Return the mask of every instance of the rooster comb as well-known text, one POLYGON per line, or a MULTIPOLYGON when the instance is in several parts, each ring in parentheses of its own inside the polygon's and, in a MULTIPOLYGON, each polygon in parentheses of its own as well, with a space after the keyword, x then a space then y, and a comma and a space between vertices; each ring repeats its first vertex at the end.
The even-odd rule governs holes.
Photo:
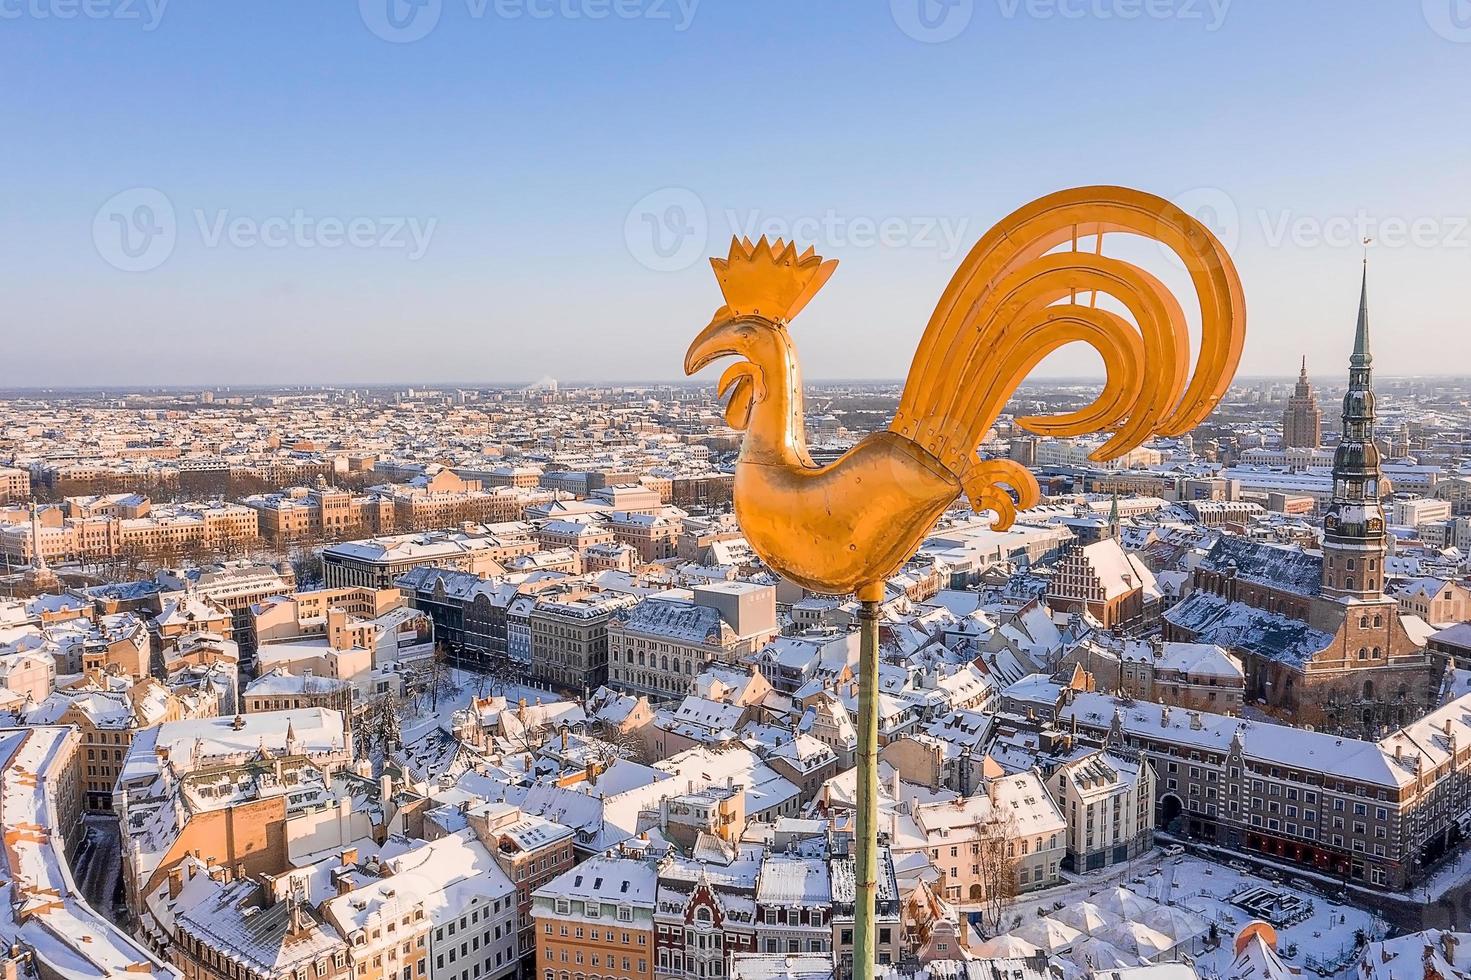
POLYGON ((789 321, 797 315, 830 277, 837 264, 837 259, 824 261, 811 246, 799 254, 794 243, 777 238, 773 244, 764 235, 753 245, 749 239, 733 238, 727 259, 712 258, 711 263, 731 316, 755 315, 777 322, 789 321))

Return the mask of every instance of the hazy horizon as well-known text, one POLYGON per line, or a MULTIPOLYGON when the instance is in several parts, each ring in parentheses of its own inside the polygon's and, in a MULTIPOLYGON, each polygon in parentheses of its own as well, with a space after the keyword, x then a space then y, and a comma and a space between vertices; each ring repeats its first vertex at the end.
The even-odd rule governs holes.
MULTIPOLYGON (((477 389, 514 391, 532 388, 548 380, 434 380, 398 379, 303 383, 279 383, 256 381, 221 383, 180 381, 167 383, 0 386, 0 398, 13 394, 42 394, 51 392, 170 393, 301 390, 386 389, 477 389)), ((569 378, 554 379, 561 388, 632 387, 657 386, 711 388, 715 379, 702 375, 691 378, 613 378, 597 380, 569 378)), ((901 385, 905 379, 901 376, 889 377, 804 377, 804 385, 811 387, 849 384, 864 385, 901 385)), ((1375 371, 1376 382, 1381 384, 1426 379, 1471 381, 1471 372, 1394 374, 1375 371)), ((1022 391, 1032 384, 1055 385, 1103 383, 1102 373, 1093 375, 1054 375, 1034 374, 1020 387, 1022 391)), ((1298 374, 1260 375, 1238 372, 1234 384, 1295 382, 1298 374)), ((1310 383, 1319 391, 1344 387, 1347 381, 1346 364, 1343 379, 1323 378, 1309 370, 1310 383)))

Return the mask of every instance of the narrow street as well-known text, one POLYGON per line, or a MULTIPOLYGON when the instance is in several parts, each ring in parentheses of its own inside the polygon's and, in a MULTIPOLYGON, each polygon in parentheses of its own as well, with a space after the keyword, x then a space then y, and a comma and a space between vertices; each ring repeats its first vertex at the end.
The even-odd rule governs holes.
POLYGON ((127 925, 119 920, 116 900, 121 882, 121 845, 120 830, 116 819, 108 815, 90 814, 82 818, 86 837, 77 852, 73 874, 73 878, 88 904, 109 920, 120 926, 127 925))

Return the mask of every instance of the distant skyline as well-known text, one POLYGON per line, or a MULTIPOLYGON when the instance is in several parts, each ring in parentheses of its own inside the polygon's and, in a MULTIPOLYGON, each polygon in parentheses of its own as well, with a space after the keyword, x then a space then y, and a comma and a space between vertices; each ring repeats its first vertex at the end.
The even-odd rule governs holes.
MULTIPOLYGON (((143 384, 0 386, 0 399, 51 392, 63 395, 105 392, 109 395, 161 393, 193 394, 201 391, 250 393, 269 391, 353 390, 357 389, 379 391, 408 389, 441 390, 518 390, 536 384, 519 379, 495 380, 400 379, 368 382, 356 381, 277 384, 245 381, 219 384, 180 382, 143 384)), ((556 379, 560 387, 573 390, 598 387, 713 386, 715 378, 702 375, 692 378, 664 378, 556 379)), ((1471 373, 1386 374, 1375 371, 1376 388, 1394 388, 1397 384, 1422 380, 1471 382, 1471 373)), ((1025 393, 1028 384, 1059 386, 1091 384, 1102 380, 1102 375, 1062 375, 1037 373, 1020 390, 1025 393)), ((804 384, 811 387, 852 384, 902 386, 904 377, 883 378, 804 378, 804 384)), ((1261 384, 1294 384, 1299 374, 1259 375, 1237 372, 1235 386, 1261 384)), ((1316 392, 1336 392, 1347 386, 1347 368, 1342 377, 1316 375, 1309 364, 1309 379, 1316 392)))
MULTIPOLYGON (((1456 18, 1458 0, 1382 4, 1369 0, 912 0, 719 3, 681 0, 370 0, 314 6, 271 0, 241 6, 99 0, 82 13, 64 0, 33 0, 0 8, 0 77, 10 95, 0 162, 5 282, 0 321, 11 387, 501 384, 538 378, 679 380, 682 351, 720 301, 705 256, 724 252, 730 233, 794 233, 842 264, 792 329, 809 379, 900 379, 930 311, 964 251, 995 221, 1035 196, 1076 183, 1126 183, 1176 200, 1220 231, 1244 278, 1249 320, 1241 376, 1292 378, 1304 353, 1315 383, 1332 387, 1345 374, 1358 296, 1361 238, 1371 236, 1369 285, 1376 377, 1471 374, 1471 322, 1460 288, 1471 269, 1471 107, 1461 96, 1471 63, 1471 23, 1456 18)), ((1105 250, 1146 261, 1179 291, 1189 284, 1155 248, 1108 240, 1105 250)), ((1093 375, 1097 357, 1082 349, 1049 358, 1038 377, 1093 375)))

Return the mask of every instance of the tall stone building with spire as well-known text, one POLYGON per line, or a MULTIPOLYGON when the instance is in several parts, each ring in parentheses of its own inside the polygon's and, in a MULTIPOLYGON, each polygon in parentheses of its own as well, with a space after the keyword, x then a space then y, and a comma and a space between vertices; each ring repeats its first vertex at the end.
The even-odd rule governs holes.
POLYGON ((1309 381, 1304 356, 1299 378, 1293 392, 1289 397, 1283 420, 1283 447, 1288 448, 1318 449, 1321 444, 1322 412, 1315 392, 1309 381))
POLYGON ((1329 598, 1365 602, 1383 599, 1384 563, 1388 548, 1385 514, 1381 502, 1383 483, 1379 449, 1374 441, 1375 410, 1367 308, 1367 269, 1365 264, 1353 352, 1350 359, 1349 384, 1343 400, 1342 435, 1335 451, 1333 470, 1333 495, 1324 518, 1324 553, 1321 595, 1329 598))
POLYGON ((1215 643, 1240 657, 1247 672, 1246 699, 1260 701, 1295 720, 1336 730, 1372 733, 1409 722, 1429 709, 1436 686, 1436 666, 1425 646, 1426 624, 1401 612, 1396 601, 1383 592, 1389 541, 1382 499, 1388 490, 1374 437, 1376 408, 1373 388, 1365 268, 1343 412, 1342 436, 1334 455, 1332 498, 1324 517, 1322 554, 1233 536, 1222 537, 1196 568, 1188 595, 1166 613, 1165 639, 1215 643))

